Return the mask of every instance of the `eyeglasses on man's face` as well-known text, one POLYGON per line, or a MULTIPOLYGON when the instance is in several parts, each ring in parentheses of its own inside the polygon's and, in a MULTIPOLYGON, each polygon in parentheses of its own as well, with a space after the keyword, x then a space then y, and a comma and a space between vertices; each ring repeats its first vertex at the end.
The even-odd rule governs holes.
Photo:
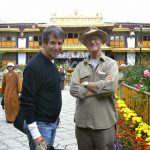
POLYGON ((88 38, 84 41, 87 42, 94 42, 92 41, 96 42, 100 42, 101 40, 102 39, 98 36, 91 36, 87 37, 88 38))

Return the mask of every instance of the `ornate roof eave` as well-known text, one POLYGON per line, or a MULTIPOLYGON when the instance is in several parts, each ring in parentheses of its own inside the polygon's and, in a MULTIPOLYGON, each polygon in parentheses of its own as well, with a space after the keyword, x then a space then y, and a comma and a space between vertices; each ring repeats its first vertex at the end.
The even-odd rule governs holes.
POLYGON ((40 29, 38 28, 26 28, 22 31, 25 32, 40 32, 40 29))
POLYGON ((113 28, 112 32, 130 32, 130 29, 128 28, 113 28))
POLYGON ((0 48, 0 52, 37 52, 41 50, 43 49, 41 48, 33 48, 35 49, 31 48, 0 48))
MULTIPOLYGON (((38 47, 40 48, 0 48, 0 52, 37 52, 42 50, 42 47, 38 47)), ((86 51, 87 49, 84 45, 76 46, 71 46, 63 45, 63 51, 86 51)), ((106 46, 107 45, 102 45, 102 50, 110 50, 110 47, 106 46)))
POLYGON ((0 28, 0 32, 20 32, 19 28, 0 28))
MULTIPOLYGON (((150 32, 150 28, 141 28, 142 32, 150 32)), ((135 30, 134 28, 135 32, 140 32, 140 28, 135 28, 135 30)))
MULTIPOLYGON (((37 52, 42 50, 42 47, 38 47, 40 48, 0 48, 0 52, 37 52)), ((105 51, 109 50, 107 51, 118 52, 140 52, 140 48, 117 48, 109 47, 105 45, 102 45, 101 49, 104 51, 105 51)), ((63 51, 85 51, 87 50, 85 46, 81 45, 82 46, 65 46, 64 44, 63 49, 63 51)), ((150 52, 150 48, 143 48, 142 47, 141 52, 150 52)))
POLYGON ((150 48, 142 48, 141 51, 140 50, 140 48, 111 48, 112 52, 146 52, 150 52, 150 48))
MULTIPOLYGON (((76 46, 70 46, 64 45, 63 48, 63 50, 74 51, 86 51, 87 49, 84 45, 76 46)), ((101 49, 104 50, 110 50, 110 47, 106 46, 107 45, 102 45, 101 49)))
POLYGON ((113 24, 100 24, 102 23, 96 24, 91 24, 93 23, 89 24, 69 24, 71 25, 67 24, 60 24, 52 23, 54 24, 50 23, 52 24, 38 24, 37 26, 40 28, 45 28, 51 25, 57 25, 61 27, 65 27, 63 28, 68 27, 94 27, 92 26, 97 27, 112 27, 115 25, 113 24))

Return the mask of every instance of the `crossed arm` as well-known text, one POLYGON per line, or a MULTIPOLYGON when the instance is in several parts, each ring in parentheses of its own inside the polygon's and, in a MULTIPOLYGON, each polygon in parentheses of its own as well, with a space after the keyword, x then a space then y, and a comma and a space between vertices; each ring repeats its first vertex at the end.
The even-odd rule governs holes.
POLYGON ((70 91, 71 95, 77 98, 81 99, 85 99, 86 97, 97 96, 101 95, 106 96, 111 94, 115 92, 117 86, 118 80, 118 67, 117 63, 111 63, 108 69, 107 75, 104 79, 92 82, 92 81, 87 83, 89 84, 86 87, 84 83, 85 82, 80 82, 80 69, 77 65, 77 67, 74 72, 72 77, 70 87, 70 91))
MULTIPOLYGON (((85 95, 85 97, 89 97, 97 95, 97 91, 96 93, 97 89, 97 87, 96 82, 88 82, 88 85, 86 87, 88 90, 88 91, 85 95)), ((107 81, 113 80, 112 79, 111 75, 107 75, 104 80, 107 81)), ((83 81, 80 85, 83 87, 85 87, 85 86, 84 82, 83 81)))

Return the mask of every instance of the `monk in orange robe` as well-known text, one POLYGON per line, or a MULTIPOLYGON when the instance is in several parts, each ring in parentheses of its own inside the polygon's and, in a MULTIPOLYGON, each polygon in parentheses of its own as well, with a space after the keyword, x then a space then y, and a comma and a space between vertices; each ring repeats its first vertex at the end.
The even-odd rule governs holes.
POLYGON ((7 65, 7 69, 8 71, 7 72, 3 74, 2 90, 2 94, 4 94, 4 108, 5 112, 6 120, 8 123, 13 123, 19 111, 20 107, 19 94, 21 91, 21 79, 18 73, 14 71, 15 67, 13 63, 8 63, 7 65))

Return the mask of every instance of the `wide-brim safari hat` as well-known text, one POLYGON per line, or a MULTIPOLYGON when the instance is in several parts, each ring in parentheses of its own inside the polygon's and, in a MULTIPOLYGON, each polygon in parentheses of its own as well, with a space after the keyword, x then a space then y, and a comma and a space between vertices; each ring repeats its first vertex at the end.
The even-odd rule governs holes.
POLYGON ((11 67, 15 68, 15 65, 11 62, 10 61, 7 65, 7 67, 11 67))
POLYGON ((95 27, 91 27, 89 28, 81 35, 79 37, 80 42, 85 45, 85 39, 90 36, 94 35, 98 35, 101 39, 103 43, 106 43, 107 39, 107 33, 95 27))

